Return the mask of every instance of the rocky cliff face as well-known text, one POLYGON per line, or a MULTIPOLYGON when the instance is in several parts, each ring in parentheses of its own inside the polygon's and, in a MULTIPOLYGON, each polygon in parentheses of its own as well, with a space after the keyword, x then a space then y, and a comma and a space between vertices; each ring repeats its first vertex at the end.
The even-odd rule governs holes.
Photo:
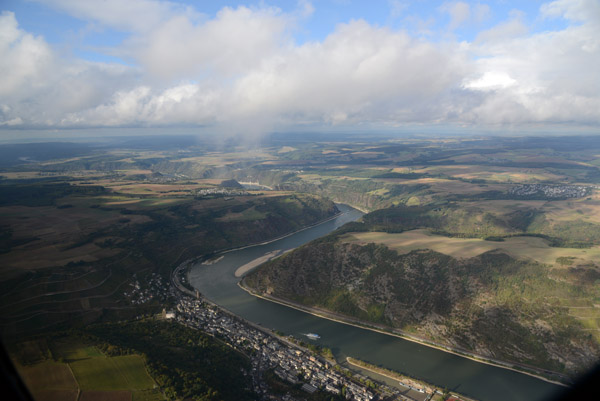
POLYGON ((468 259, 456 259, 446 255, 427 250, 400 255, 384 246, 372 244, 362 246, 343 242, 337 237, 333 236, 309 244, 260 268, 247 277, 246 284, 263 293, 312 306, 320 307, 366 321, 387 325, 451 347, 461 348, 489 357, 527 364, 572 374, 591 366, 600 356, 600 346, 565 309, 553 305, 548 301, 557 296, 567 296, 574 291, 587 291, 566 276, 556 280, 544 265, 516 260, 505 254, 493 251, 468 259))

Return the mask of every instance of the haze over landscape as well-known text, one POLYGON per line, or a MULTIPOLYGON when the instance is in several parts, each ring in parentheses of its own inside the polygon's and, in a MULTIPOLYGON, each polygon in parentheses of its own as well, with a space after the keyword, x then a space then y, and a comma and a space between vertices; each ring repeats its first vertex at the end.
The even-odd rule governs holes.
POLYGON ((600 363, 600 0, 378 1, 330 0, 314 1, 4 0, 0 5, 0 338, 7 355, 5 369, 15 369, 25 386, 6 383, 14 395, 38 401, 162 401, 166 400, 407 401, 542 401, 579 388, 577 383, 600 363))

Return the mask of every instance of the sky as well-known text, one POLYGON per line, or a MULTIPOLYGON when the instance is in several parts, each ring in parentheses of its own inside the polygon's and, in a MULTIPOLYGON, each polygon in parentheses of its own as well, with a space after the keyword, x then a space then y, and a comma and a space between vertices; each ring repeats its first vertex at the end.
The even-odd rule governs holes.
POLYGON ((600 133, 600 0, 515 1, 501 0, 482 2, 375 0, 270 1, 40 0, 1 0, 0 5, 0 137, 33 130, 49 137, 62 130, 104 129, 108 132, 126 128, 187 129, 218 134, 259 135, 270 132, 313 130, 362 131, 426 130, 490 132, 529 130, 600 133))

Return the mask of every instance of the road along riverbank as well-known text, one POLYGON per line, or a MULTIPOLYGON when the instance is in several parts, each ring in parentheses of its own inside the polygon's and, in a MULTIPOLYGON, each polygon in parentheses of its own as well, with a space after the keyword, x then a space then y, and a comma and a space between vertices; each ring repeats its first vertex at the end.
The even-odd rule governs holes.
POLYGON ((352 318, 319 308, 310 307, 284 299, 257 293, 247 286, 242 279, 238 284, 239 287, 251 295, 268 301, 277 303, 318 317, 353 326, 396 337, 416 343, 478 362, 528 375, 547 382, 568 388, 568 384, 555 380, 544 375, 549 374, 564 377, 565 381, 569 379, 559 373, 550 371, 545 371, 532 367, 515 363, 498 360, 475 354, 465 350, 454 349, 441 344, 429 341, 392 328, 371 323, 352 318))

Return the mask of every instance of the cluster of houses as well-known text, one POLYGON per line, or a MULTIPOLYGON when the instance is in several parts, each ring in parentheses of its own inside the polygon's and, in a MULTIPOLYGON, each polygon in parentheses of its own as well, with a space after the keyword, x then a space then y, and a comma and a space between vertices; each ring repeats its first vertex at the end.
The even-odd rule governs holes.
POLYGON ((196 299, 185 297, 181 297, 177 307, 176 319, 186 325, 201 329, 205 332, 224 339, 235 348, 245 353, 251 357, 255 380, 255 389, 267 399, 271 398, 265 385, 258 382, 266 370, 272 369, 279 378, 292 384, 302 384, 301 389, 308 393, 312 393, 320 389, 336 394, 343 394, 347 400, 368 401, 378 398, 377 394, 359 382, 335 370, 329 362, 294 344, 278 338, 273 335, 222 311, 217 307, 196 299))
POLYGON ((242 189, 237 189, 218 187, 212 187, 208 188, 198 189, 195 194, 198 197, 224 196, 234 196, 247 195, 248 192, 242 189))
POLYGON ((560 199, 573 198, 580 198, 589 195, 591 192, 591 187, 580 185, 565 185, 557 184, 559 185, 537 184, 525 184, 523 185, 515 186, 509 189, 509 194, 524 197, 529 197, 542 196, 548 198, 560 199))
POLYGON ((169 296, 168 286, 164 285, 164 280, 158 273, 152 273, 146 284, 142 285, 140 283, 136 278, 134 282, 130 283, 130 288, 123 293, 130 301, 133 305, 140 305, 150 301, 154 298, 157 298, 163 300, 169 296))

